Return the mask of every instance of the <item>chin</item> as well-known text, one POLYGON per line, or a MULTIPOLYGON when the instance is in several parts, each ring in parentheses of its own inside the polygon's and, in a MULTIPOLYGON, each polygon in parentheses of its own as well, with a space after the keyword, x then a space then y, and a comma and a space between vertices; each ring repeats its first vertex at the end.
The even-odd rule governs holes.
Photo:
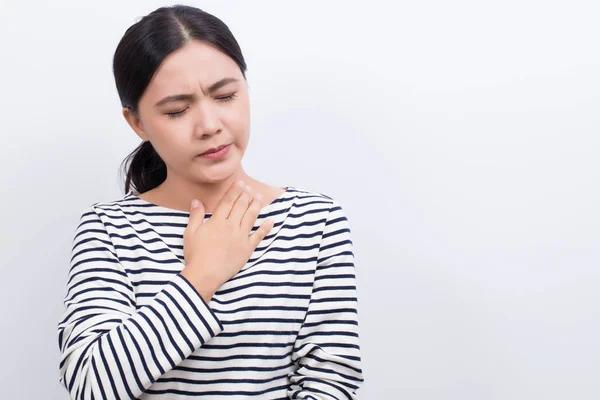
POLYGON ((209 166, 203 166, 200 168, 193 168, 194 174, 193 172, 192 180, 200 183, 219 183, 229 179, 238 172, 241 167, 240 161, 237 162, 230 162, 222 164, 209 166))
POLYGON ((194 160, 189 166, 182 166, 185 173, 191 181, 199 183, 219 183, 227 180, 237 173, 238 173, 241 167, 242 156, 235 145, 230 150, 225 159, 218 162, 212 162, 205 160, 194 160))

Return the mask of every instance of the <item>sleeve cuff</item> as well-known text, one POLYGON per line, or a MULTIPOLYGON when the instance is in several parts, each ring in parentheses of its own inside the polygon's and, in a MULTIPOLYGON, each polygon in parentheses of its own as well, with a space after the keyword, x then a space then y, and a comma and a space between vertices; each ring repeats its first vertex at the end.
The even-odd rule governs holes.
POLYGON ((188 338, 195 338, 198 342, 194 343, 194 347, 199 347, 218 334, 223 330, 223 326, 214 312, 198 292, 187 279, 178 273, 159 295, 171 311, 171 313, 177 321, 175 321, 182 329, 188 338))

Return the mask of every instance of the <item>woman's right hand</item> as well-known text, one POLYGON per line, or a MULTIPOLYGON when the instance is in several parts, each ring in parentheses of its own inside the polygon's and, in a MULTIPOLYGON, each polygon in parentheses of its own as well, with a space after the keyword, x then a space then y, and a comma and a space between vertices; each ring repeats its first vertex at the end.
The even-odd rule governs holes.
POLYGON ((258 245, 270 231, 275 223, 271 220, 265 220, 255 232, 250 235, 251 230, 255 223, 262 207, 260 195, 252 196, 250 188, 240 180, 232 185, 217 206, 210 219, 204 223, 205 213, 203 204, 197 200, 193 202, 188 224, 184 232, 184 257, 186 264, 181 273, 198 291, 205 301, 209 302, 216 291, 227 281, 237 274, 246 263, 258 245))

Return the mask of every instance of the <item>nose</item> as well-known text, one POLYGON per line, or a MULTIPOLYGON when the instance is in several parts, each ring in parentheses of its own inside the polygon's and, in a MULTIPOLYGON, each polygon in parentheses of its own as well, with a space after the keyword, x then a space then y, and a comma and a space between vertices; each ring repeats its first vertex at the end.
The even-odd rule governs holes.
POLYGON ((218 111, 210 101, 203 101, 197 108, 195 128, 195 136, 199 138, 209 137, 215 134, 220 133, 222 129, 219 116, 218 111))

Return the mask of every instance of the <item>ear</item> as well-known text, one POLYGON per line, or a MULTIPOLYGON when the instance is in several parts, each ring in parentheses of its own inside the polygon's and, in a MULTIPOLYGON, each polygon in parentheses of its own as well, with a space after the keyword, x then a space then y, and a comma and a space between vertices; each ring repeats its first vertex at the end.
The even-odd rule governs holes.
POLYGON ((149 140, 142 123, 138 116, 133 113, 132 110, 127 107, 123 107, 123 115, 127 122, 130 126, 140 138, 144 141, 148 141, 149 140))

